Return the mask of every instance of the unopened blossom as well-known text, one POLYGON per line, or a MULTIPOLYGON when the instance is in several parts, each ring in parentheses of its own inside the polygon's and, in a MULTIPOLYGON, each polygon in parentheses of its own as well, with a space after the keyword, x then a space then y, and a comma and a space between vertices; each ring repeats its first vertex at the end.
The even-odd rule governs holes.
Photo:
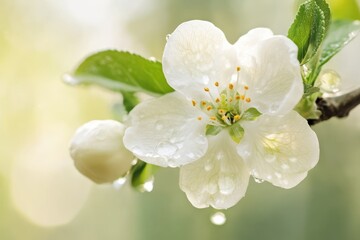
POLYGON ((176 91, 157 98, 145 101, 134 108, 130 114, 130 127, 125 131, 124 142, 125 146, 143 161, 164 167, 180 167, 180 186, 195 207, 202 208, 211 206, 218 209, 226 209, 236 204, 245 194, 250 176, 266 181, 283 188, 292 188, 305 178, 309 170, 315 166, 319 158, 319 147, 317 137, 305 120, 296 112, 292 110, 302 97, 303 86, 297 54, 297 46, 285 36, 274 35, 268 28, 255 28, 243 36, 234 44, 229 44, 222 31, 209 22, 196 20, 183 23, 169 37, 163 54, 163 70, 168 83, 176 91))
POLYGON ((77 129, 77 130, 71 141, 70 148, 70 154, 74 161, 76 168, 84 175, 96 183, 107 183, 112 182, 121 177, 129 171, 131 167, 131 163, 134 158, 133 154, 124 147, 123 141, 123 137, 125 129, 125 125, 113 120, 94 120, 86 123, 77 129))

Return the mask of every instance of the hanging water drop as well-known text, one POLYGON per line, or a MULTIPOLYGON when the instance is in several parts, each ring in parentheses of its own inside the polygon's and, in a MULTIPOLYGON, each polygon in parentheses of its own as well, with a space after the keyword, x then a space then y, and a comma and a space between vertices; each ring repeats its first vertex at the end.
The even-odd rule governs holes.
POLYGON ((137 189, 141 192, 152 192, 154 187, 154 178, 152 175, 145 183, 137 187, 137 189))
POLYGON ((210 221, 215 225, 223 225, 226 221, 226 217, 224 213, 222 212, 218 212, 214 213, 210 218, 210 221))
POLYGON ((122 177, 116 180, 112 183, 114 189, 118 190, 122 188, 122 186, 126 183, 127 179, 126 177, 122 177))
POLYGON ((169 157, 174 155, 178 149, 177 146, 169 142, 161 142, 157 145, 156 149, 158 154, 165 157, 169 157))
POLYGON ((62 77, 63 82, 70 85, 77 85, 81 83, 78 79, 69 74, 64 74, 62 77))
POLYGON ((317 81, 316 86, 318 86, 323 92, 330 93, 335 93, 339 91, 340 89, 341 82, 341 78, 338 73, 333 70, 330 70, 329 69, 322 71, 322 72, 317 81))

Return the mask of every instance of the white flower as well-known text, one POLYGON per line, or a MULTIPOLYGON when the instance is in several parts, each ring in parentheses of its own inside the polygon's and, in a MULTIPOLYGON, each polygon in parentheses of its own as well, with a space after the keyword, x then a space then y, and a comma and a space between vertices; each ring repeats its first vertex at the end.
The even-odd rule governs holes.
POLYGON ((77 130, 71 141, 70 148, 70 154, 74 161, 76 167, 81 173, 97 183, 105 183, 112 182, 126 174, 131 167, 131 163, 134 158, 133 154, 124 147, 123 142, 123 137, 125 129, 124 125, 114 120, 94 120, 86 123, 77 129, 77 130))
POLYGON ((223 33, 211 23, 198 20, 182 23, 168 39, 163 56, 163 68, 167 81, 176 91, 156 99, 148 100, 136 106, 130 114, 131 126, 125 132, 124 141, 125 147, 132 151, 141 160, 164 167, 180 167, 180 186, 194 206, 200 208, 211 206, 218 209, 226 209, 237 203, 245 194, 250 175, 284 188, 292 188, 304 179, 308 171, 317 164, 319 156, 319 147, 317 137, 303 118, 292 110, 303 94, 303 87, 297 55, 297 47, 292 41, 283 36, 274 35, 269 29, 261 28, 252 30, 242 37, 233 45, 228 43, 223 33))

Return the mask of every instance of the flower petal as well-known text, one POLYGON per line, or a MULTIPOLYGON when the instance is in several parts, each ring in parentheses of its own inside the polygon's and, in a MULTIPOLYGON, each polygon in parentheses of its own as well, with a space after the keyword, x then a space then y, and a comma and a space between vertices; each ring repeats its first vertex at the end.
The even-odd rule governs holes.
POLYGON ((239 38, 239 39, 235 44, 236 48, 238 49, 240 54, 244 52, 244 53, 249 51, 249 49, 256 47, 258 43, 273 36, 273 32, 270 29, 266 28, 256 28, 251 30, 247 33, 239 38))
POLYGON ((282 116, 261 115, 256 121, 248 122, 244 122, 243 127, 245 131, 244 137, 239 145, 237 149, 239 154, 243 157, 253 176, 270 182, 277 186, 288 188, 294 186, 298 183, 306 176, 306 172, 315 166, 319 159, 319 145, 317 137, 315 133, 310 127, 305 119, 300 116, 297 112, 292 111, 286 115, 282 116))
POLYGON ((209 22, 197 20, 193 20, 180 24, 170 36, 165 47, 163 58, 163 67, 164 73, 168 82, 173 88, 186 96, 198 100, 208 98, 202 89, 205 87, 213 87, 213 83, 217 81, 220 83, 229 81, 236 67, 231 64, 235 64, 236 54, 233 48, 228 42, 222 31, 209 22))
POLYGON ((227 131, 222 131, 218 136, 209 137, 209 148, 206 154, 200 159, 195 162, 182 167, 180 170, 180 187, 186 194, 190 202, 197 208, 205 208, 211 206, 217 209, 224 209, 229 208, 236 204, 245 194, 249 179, 249 172, 244 164, 242 158, 236 153, 236 146, 229 136, 227 131))
POLYGON ((243 82, 250 87, 247 96, 251 98, 252 107, 256 107, 260 112, 274 115, 285 114, 292 110, 302 97, 303 93, 303 85, 300 70, 300 65, 297 59, 297 46, 289 39, 283 36, 273 36, 261 41, 257 42, 257 46, 250 48, 245 57, 243 53, 239 53, 239 59, 242 71, 240 76, 243 82))
POLYGON ((126 148, 133 152, 134 155, 146 162, 164 167, 177 167, 189 163, 198 159, 204 155, 207 149, 208 144, 205 135, 206 115, 196 108, 191 105, 191 102, 186 100, 181 94, 174 92, 155 99, 151 99, 136 106, 130 113, 130 127, 126 130, 124 138, 124 144, 126 148), (201 116, 202 120, 196 119, 201 116))

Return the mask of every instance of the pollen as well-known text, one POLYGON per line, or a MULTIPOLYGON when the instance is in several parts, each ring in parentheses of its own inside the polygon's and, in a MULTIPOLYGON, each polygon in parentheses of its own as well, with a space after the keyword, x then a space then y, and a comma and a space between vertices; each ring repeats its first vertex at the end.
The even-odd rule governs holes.
POLYGON ((209 88, 205 87, 204 90, 204 91, 209 92, 209 88))
POLYGON ((245 90, 248 90, 249 88, 246 84, 244 87, 245 90))
POLYGON ((219 82, 215 82, 214 84, 217 88, 219 86, 219 82))
POLYGON ((231 82, 228 86, 231 91, 234 87, 234 86, 231 82))
POLYGON ((214 121, 216 121, 216 117, 215 116, 211 116, 210 119, 214 121))
POLYGON ((251 103, 251 97, 250 99, 249 97, 244 100, 249 103, 250 101, 251 103))
POLYGON ((216 98, 215 102, 218 103, 220 102, 220 99, 218 98, 216 98))
POLYGON ((241 69, 240 66, 237 66, 236 70, 237 70, 238 73, 241 69))
POLYGON ((212 106, 209 106, 206 108, 208 112, 209 111, 212 109, 212 106))
POLYGON ((240 119, 240 115, 235 115, 234 118, 235 121, 238 121, 240 119))
POLYGON ((205 106, 206 104, 206 102, 205 101, 201 101, 201 105, 205 106))
POLYGON ((194 100, 192 100, 192 105, 195 106, 196 106, 196 101, 194 100))
POLYGON ((202 121, 202 117, 200 116, 196 118, 200 121, 201 119, 202 121))

